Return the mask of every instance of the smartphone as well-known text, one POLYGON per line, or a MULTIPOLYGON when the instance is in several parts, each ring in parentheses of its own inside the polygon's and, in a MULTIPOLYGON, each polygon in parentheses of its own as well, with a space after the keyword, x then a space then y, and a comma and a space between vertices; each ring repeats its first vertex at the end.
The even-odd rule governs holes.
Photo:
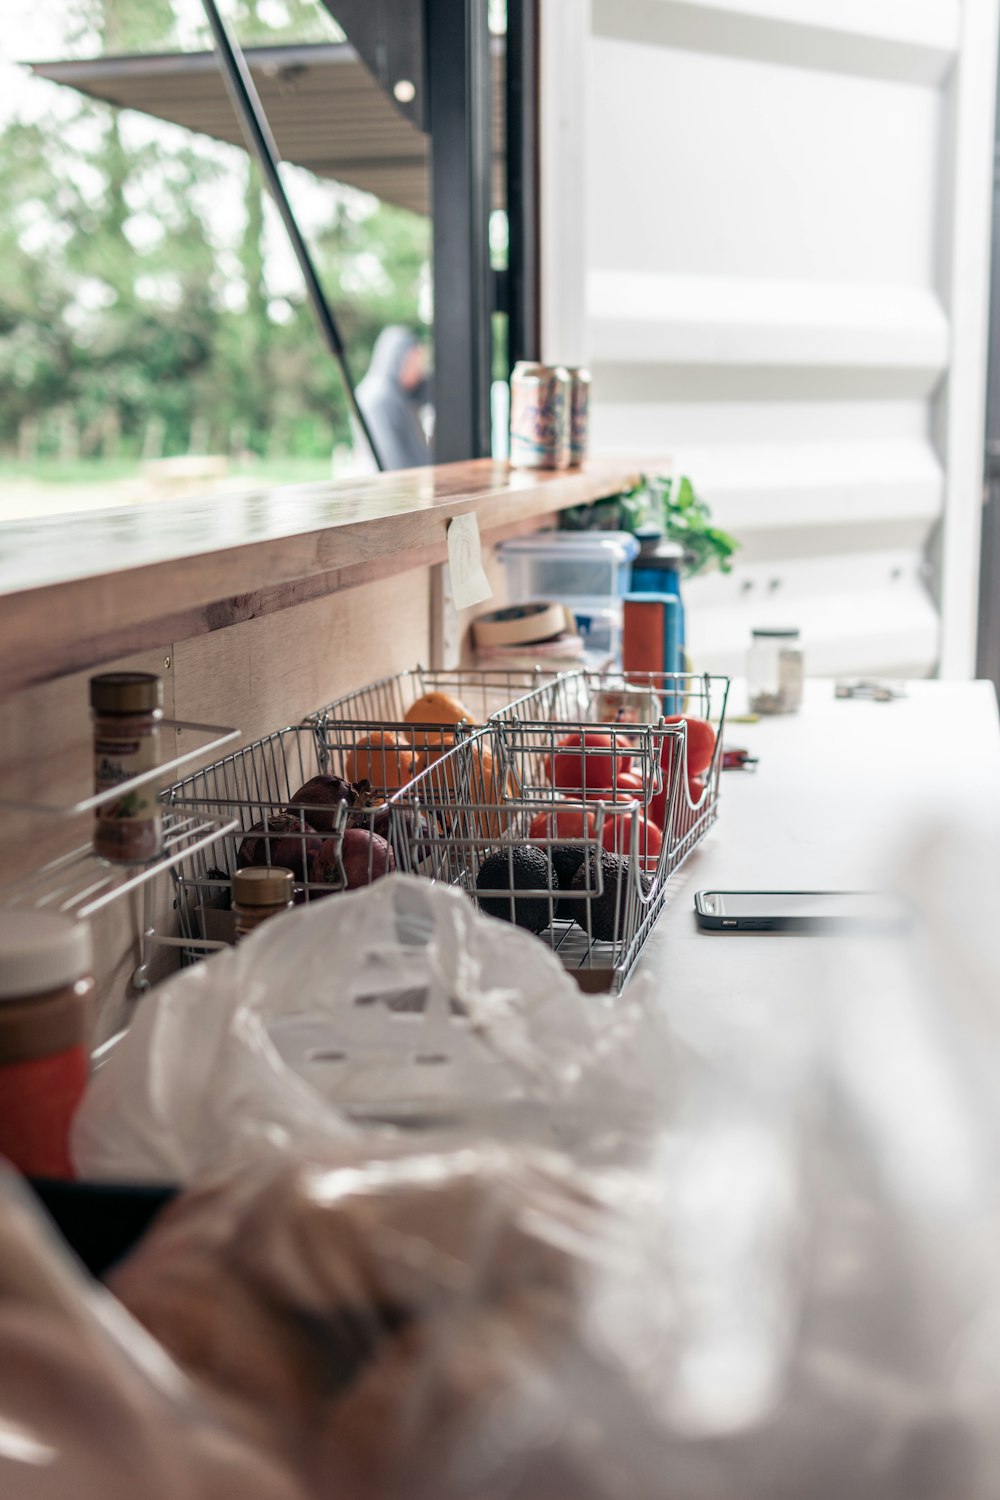
POLYGON ((904 908, 898 898, 886 892, 820 891, 730 891, 708 890, 695 893, 695 908, 699 928, 712 932, 821 931, 898 930, 905 920, 904 908))

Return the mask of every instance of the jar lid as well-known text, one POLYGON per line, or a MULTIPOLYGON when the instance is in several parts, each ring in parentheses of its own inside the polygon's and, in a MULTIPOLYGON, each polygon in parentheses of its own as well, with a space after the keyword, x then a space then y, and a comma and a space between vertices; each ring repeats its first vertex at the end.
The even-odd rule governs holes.
POLYGON ((43 994, 73 983, 90 973, 92 962, 91 932, 88 924, 56 912, 32 909, 10 908, 0 911, 0 1002, 43 994))
POLYGON ((280 867, 265 866, 244 868, 236 871, 232 878, 232 893, 235 904, 249 906, 262 906, 286 904, 293 900, 293 871, 280 867))
POLYGON ((801 631, 797 628, 754 628, 751 633, 754 638, 771 638, 788 639, 799 638, 801 631))
POLYGON ((119 672, 98 675, 90 679, 90 703, 95 710, 115 713, 148 712, 162 707, 162 680, 156 674, 136 672, 119 672))

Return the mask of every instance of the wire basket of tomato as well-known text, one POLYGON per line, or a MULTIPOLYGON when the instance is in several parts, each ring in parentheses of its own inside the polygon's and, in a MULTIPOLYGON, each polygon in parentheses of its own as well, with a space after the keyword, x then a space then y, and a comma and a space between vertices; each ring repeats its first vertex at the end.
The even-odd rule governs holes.
POLYGON ((620 991, 664 903, 668 880, 717 817, 721 730, 729 680, 712 677, 572 673, 521 700, 515 713, 493 719, 488 738, 457 744, 441 757, 433 784, 421 776, 401 791, 394 805, 397 818, 406 810, 411 829, 397 828, 395 845, 409 848, 412 868, 465 888, 483 911, 538 933, 586 988, 620 991))

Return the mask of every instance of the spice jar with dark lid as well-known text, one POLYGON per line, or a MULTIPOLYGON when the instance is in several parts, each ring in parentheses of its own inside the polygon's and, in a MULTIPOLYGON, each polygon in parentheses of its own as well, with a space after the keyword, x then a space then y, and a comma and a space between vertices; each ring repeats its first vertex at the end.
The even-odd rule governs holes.
POLYGON ((106 860, 126 864, 144 863, 155 857, 161 849, 161 823, 155 777, 137 786, 129 782, 159 765, 159 734, 162 715, 162 683, 157 675, 137 672, 120 672, 97 675, 90 682, 90 700, 93 713, 96 794, 120 787, 121 794, 95 808, 94 852, 106 860))
POLYGON ((292 871, 281 867, 264 866, 243 868, 235 872, 232 879, 232 897, 236 923, 236 940, 238 941, 270 917, 292 908, 294 901, 294 883, 292 871))
POLYGON ((69 1150, 71 1122, 86 1088, 93 1021, 94 982, 90 973, 92 964, 90 928, 86 924, 52 911, 11 908, 0 911, 0 1153, 28 1176, 64 1178, 74 1176, 69 1150))

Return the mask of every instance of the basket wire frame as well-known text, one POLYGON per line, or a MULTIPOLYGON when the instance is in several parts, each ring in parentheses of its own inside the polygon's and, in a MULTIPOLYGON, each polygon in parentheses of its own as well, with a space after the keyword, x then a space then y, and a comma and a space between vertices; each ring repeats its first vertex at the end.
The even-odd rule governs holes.
MULTIPOLYGON (((485 911, 536 929, 586 989, 621 990, 666 900, 669 881, 717 818, 722 733, 729 679, 683 674, 564 674, 541 695, 521 701, 515 714, 493 721, 487 743, 459 743, 440 764, 436 788, 417 780, 396 799, 395 818, 408 806, 420 823, 421 872, 464 888, 485 911), (717 737, 700 796, 691 798, 685 723, 609 722, 593 717, 608 694, 638 688, 661 708, 716 720, 717 737), (575 850, 583 873, 577 890, 562 890, 551 862, 556 848, 565 862, 575 850), (646 816, 653 812, 661 822, 661 846, 646 832, 646 816), (547 866, 517 852, 528 843, 550 857, 547 866), (618 867, 603 864, 601 851, 620 855, 618 867), (489 892, 478 890, 480 878, 491 878, 489 892), (498 788, 502 794, 501 812, 496 812, 498 788)), ((414 831, 397 827, 397 845, 417 852, 414 831)))
MULTIPOLYGON (((504 905, 509 920, 526 911, 543 937, 585 988, 620 991, 664 903, 669 880, 717 819, 722 733, 729 679, 709 676, 572 672, 556 675, 526 671, 430 672, 419 669, 380 680, 325 706, 304 723, 264 737, 178 783, 166 796, 176 809, 208 809, 236 820, 237 828, 207 853, 182 862, 174 872, 181 932, 188 958, 220 945, 204 937, 205 902, 223 895, 237 866, 243 835, 270 815, 286 811, 298 788, 319 773, 372 783, 370 806, 337 809, 328 832, 319 836, 300 827, 313 808, 300 806, 298 832, 280 835, 302 845, 297 899, 306 900, 365 881, 356 870, 349 883, 343 857, 345 835, 358 825, 389 839, 398 869, 461 887, 494 915, 504 905), (643 688, 647 703, 715 721, 719 733, 700 797, 692 801, 687 770, 687 732, 684 723, 600 721, 608 693, 643 688), (403 716, 414 699, 429 691, 447 692, 481 715, 507 693, 521 695, 494 708, 485 728, 467 724, 413 725, 403 716), (579 788, 553 789, 553 760, 562 739, 589 732, 606 735, 607 744, 575 748, 582 770, 579 788), (551 865, 551 851, 557 847, 578 852, 584 872, 577 891, 561 890, 551 865), (550 856, 538 885, 525 884, 526 871, 515 872, 512 849, 529 841, 550 856), (483 899, 476 886, 481 867, 497 851, 506 851, 506 879, 483 899), (623 867, 609 894, 600 855, 605 844, 622 855, 623 867), (328 844, 327 879, 311 879, 309 853, 318 841, 328 844), (646 815, 661 819, 661 849, 642 842, 646 815), (563 819, 575 812, 579 825, 566 833, 563 819), (543 831, 529 832, 540 816, 543 831)), ((264 836, 268 859, 280 836, 264 836)))

